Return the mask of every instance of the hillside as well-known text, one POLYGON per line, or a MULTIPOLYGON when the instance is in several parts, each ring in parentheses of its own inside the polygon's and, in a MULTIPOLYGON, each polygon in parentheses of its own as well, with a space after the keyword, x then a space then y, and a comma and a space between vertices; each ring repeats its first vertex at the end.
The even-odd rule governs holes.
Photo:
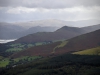
POLYGON ((81 28, 87 32, 90 32, 100 29, 100 24, 96 24, 98 25, 86 26, 88 27, 83 27, 81 28))
POLYGON ((68 42, 64 47, 56 49, 56 53, 58 54, 61 53, 59 54, 67 52, 72 52, 82 50, 93 48, 100 46, 100 29, 98 30, 96 30, 96 31, 85 34, 75 37, 69 40, 68 41, 68 42))
POLYGON ((69 39, 84 33, 85 31, 79 28, 73 27, 63 26, 65 27, 63 27, 59 29, 54 32, 40 32, 33 34, 28 35, 19 39, 13 42, 16 43, 30 43, 37 42, 50 41, 60 40, 65 39, 69 39))
POLYGON ((23 51, 13 54, 11 57, 16 58, 24 56, 45 56, 52 55, 53 50, 55 47, 56 46, 60 44, 62 42, 56 42, 56 43, 45 45, 38 46, 32 47, 23 51))
POLYGON ((47 26, 43 27, 39 26, 34 26, 28 29, 27 29, 22 26, 16 25, 9 23, 1 23, 0 21, 0 39, 16 39, 20 38, 29 34, 32 34, 38 32, 52 32, 58 29, 58 27, 52 27, 48 26, 47 28, 47 26))
POLYGON ((85 55, 100 55, 100 47, 95 47, 97 48, 93 48, 80 51, 76 52, 72 53, 74 54, 85 55))
POLYGON ((75 55, 69 54, 66 54, 62 55, 50 58, 51 57, 45 58, 43 58, 39 60, 35 60, 29 63, 22 64, 18 65, 15 67, 6 68, 2 69, 1 67, 0 74, 3 75, 99 75, 100 73, 100 56, 94 56, 96 55, 91 56, 87 55, 75 55))
POLYGON ((58 44, 58 42, 51 44, 40 46, 32 47, 24 51, 22 51, 13 55, 12 57, 28 56, 33 55, 39 55, 43 56, 54 55, 62 54, 72 52, 83 50, 88 49, 94 48, 100 46, 100 30, 99 30, 89 33, 78 36, 73 38, 66 41, 60 42, 58 44))
POLYGON ((59 28, 57 27, 45 26, 46 27, 36 26, 34 27, 32 27, 20 33, 21 34, 20 38, 30 34, 33 34, 39 32, 53 32, 57 30, 59 28))

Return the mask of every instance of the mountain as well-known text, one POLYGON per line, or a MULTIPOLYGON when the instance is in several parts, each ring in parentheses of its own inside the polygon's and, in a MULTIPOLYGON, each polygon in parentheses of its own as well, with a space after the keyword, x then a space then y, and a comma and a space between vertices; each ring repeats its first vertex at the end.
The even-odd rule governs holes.
POLYGON ((84 30, 81 29, 76 27, 71 27, 65 26, 53 32, 40 32, 28 35, 24 37, 17 39, 19 40, 14 41, 14 43, 31 43, 38 42, 51 41, 60 40, 65 39, 69 39, 73 37, 77 36, 84 33, 84 30))
POLYGON ((21 36, 19 35, 20 33, 21 32, 25 30, 23 27, 15 25, 13 25, 9 23, 0 23, 0 39, 15 39, 21 36))
POLYGON ((100 46, 100 38, 99 40, 100 36, 100 29, 98 30, 96 30, 96 31, 85 34, 75 37, 69 40, 68 41, 68 42, 65 46, 61 48, 57 48, 56 54, 57 52, 57 54, 67 52, 73 52, 82 50, 94 48, 100 46))
POLYGON ((59 27, 66 26, 64 25, 75 27, 84 27, 94 25, 100 24, 100 20, 96 20, 90 19, 92 20, 87 20, 73 21, 66 21, 54 19, 48 19, 44 20, 40 20, 34 21, 25 22, 21 22, 11 23, 13 24, 21 26, 27 29, 28 28, 35 27, 33 26, 38 26, 45 27, 46 26, 59 27))
POLYGON ((81 28, 87 32, 90 32, 100 29, 100 24, 96 24, 98 25, 94 25, 81 28))
POLYGON ((32 27, 23 32, 20 33, 24 36, 21 37, 28 35, 29 34, 31 34, 39 32, 53 32, 57 30, 59 28, 57 27, 53 27, 47 26, 43 27, 39 26, 34 26, 36 27, 32 27))
POLYGON ((58 42, 51 44, 40 46, 38 46, 32 47, 23 51, 17 53, 11 56, 14 57, 27 56, 34 55, 32 56, 37 55, 46 56, 51 55, 55 55, 67 53, 72 52, 78 51, 82 50, 89 49, 93 48, 98 47, 100 46, 100 30, 99 30, 89 33, 78 36, 68 40, 62 42, 58 42))
POLYGON ((28 29, 25 28, 21 26, 15 25, 11 23, 2 23, 1 21, 0 26, 0 39, 17 39, 21 37, 26 36, 26 35, 38 32, 52 32, 58 29, 57 27, 48 27, 50 26, 46 27, 36 26, 37 27, 32 27, 28 29))
POLYGON ((24 28, 28 29, 32 27, 38 26, 45 27, 49 27, 47 26, 52 27, 59 27, 67 25, 69 25, 70 21, 67 22, 65 21, 53 19, 48 19, 46 20, 40 20, 34 21, 24 22, 20 22, 12 23, 12 24, 24 27, 24 28))
POLYGON ((79 27, 84 27, 96 25, 100 24, 100 20, 92 19, 88 20, 86 20, 74 21, 75 22, 71 25, 75 25, 79 27))
POLYGON ((100 20, 88 20, 74 21, 65 21, 53 19, 48 19, 46 20, 33 21, 25 22, 19 22, 11 23, 1 22, 0 25, 0 39, 16 39, 20 38, 29 34, 32 34, 38 32, 51 32, 55 31, 62 26, 67 26, 65 25, 74 27, 76 26, 78 27, 82 27, 84 28, 80 28, 85 31, 87 31, 84 33, 86 33, 97 30, 98 29, 100 29, 100 25, 96 25, 99 24, 100 24, 100 20), (86 26, 87 26, 89 27, 84 27, 86 26), (91 26, 92 25, 94 26, 91 26))

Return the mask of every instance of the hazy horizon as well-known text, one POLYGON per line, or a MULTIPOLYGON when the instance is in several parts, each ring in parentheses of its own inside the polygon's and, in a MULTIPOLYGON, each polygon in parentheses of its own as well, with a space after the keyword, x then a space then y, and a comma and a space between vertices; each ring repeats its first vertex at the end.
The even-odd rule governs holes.
POLYGON ((96 25, 100 24, 100 20, 94 19, 84 20, 72 21, 68 21, 57 19, 43 19, 39 20, 35 20, 27 21, 13 22, 0 22, 1 25, 11 25, 9 24, 14 25, 25 27, 27 28, 28 26, 28 28, 35 27, 39 27, 37 26, 42 27, 56 27, 60 28, 64 26, 75 27, 84 27, 96 25))

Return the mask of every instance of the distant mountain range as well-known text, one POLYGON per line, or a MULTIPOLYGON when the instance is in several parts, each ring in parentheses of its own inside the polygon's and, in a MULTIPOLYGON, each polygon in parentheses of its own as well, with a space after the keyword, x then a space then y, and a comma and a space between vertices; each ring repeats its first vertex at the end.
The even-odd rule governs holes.
POLYGON ((21 36, 20 35, 19 36, 20 32, 23 32, 25 29, 23 27, 15 25, 8 23, 0 23, 0 39, 15 39, 21 36))
POLYGON ((80 28, 85 31, 87 32, 85 33, 89 32, 99 29, 100 29, 100 24, 99 26, 100 22, 99 20, 89 20, 75 21, 65 21, 53 19, 48 19, 50 20, 43 20, 37 21, 23 22, 13 23, 9 23, 1 22, 0 25, 0 39, 16 39, 20 38, 29 34, 31 34, 39 32, 53 32, 62 27, 62 26, 66 26, 70 27, 71 25, 71 27, 76 26, 81 27, 82 26, 83 28, 80 28), (89 27, 83 27, 83 26, 87 26, 89 27), (90 25, 94 25, 95 26, 90 26, 90 25), (99 25, 96 25, 97 24, 99 25))
POLYGON ((46 19, 48 20, 43 20, 33 21, 25 22, 21 22, 11 23, 19 26, 21 26, 27 29, 28 28, 34 27, 37 26, 45 27, 46 26, 58 27, 61 28, 62 26, 66 26, 77 27, 84 27, 94 25, 100 24, 100 20, 92 20, 94 19, 90 20, 86 20, 74 21, 66 21, 54 19, 46 19))
MULTIPOLYGON (((62 28, 60 28, 57 30, 53 32, 40 32, 32 34, 22 37, 15 41, 13 42, 18 43, 18 42, 25 43, 31 43, 38 42, 51 41, 60 40, 65 39, 69 39, 79 35, 87 33, 100 29, 100 24, 96 25, 80 28, 74 27, 63 26, 62 28)), ((38 30, 38 27, 37 28, 38 30)))
POLYGON ((0 39, 17 39, 21 37, 26 36, 26 35, 38 32, 52 32, 58 29, 58 27, 50 27, 48 26, 44 27, 38 26, 32 27, 28 29, 25 28, 21 26, 15 25, 8 23, 0 23, 0 39))
POLYGON ((100 24, 96 24, 98 25, 94 25, 81 28, 87 32, 90 32, 100 29, 100 24))

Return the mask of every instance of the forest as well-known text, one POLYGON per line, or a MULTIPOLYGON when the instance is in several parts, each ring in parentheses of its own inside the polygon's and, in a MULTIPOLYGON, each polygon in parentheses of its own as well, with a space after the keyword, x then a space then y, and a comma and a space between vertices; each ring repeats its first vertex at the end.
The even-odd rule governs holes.
POLYGON ((80 55, 68 54, 65 54, 57 56, 53 57, 49 57, 40 59, 34 61, 34 60, 26 64, 21 64, 17 66, 12 68, 13 67, 5 68, 1 68, 0 71, 0 75, 99 75, 100 73, 100 56, 96 55, 80 55))

